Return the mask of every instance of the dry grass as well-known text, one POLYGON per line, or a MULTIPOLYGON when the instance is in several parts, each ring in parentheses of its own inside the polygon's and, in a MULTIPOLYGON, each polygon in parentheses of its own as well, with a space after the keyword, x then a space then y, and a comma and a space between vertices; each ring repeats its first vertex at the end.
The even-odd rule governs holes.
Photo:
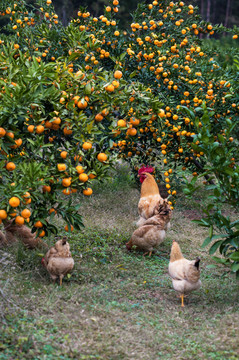
POLYGON ((64 279, 62 288, 51 283, 47 273, 41 267, 38 251, 27 251, 21 248, 2 249, 1 254, 4 259, 1 263, 0 287, 7 298, 1 301, 5 324, 2 328, 4 334, 0 342, 0 359, 110 359, 114 360, 129 359, 133 360, 162 359, 229 359, 234 360, 239 358, 238 345, 239 316, 238 301, 239 292, 236 280, 221 267, 214 269, 208 267, 212 262, 206 250, 199 248, 207 232, 191 222, 191 218, 198 215, 182 197, 176 206, 168 235, 159 252, 150 258, 136 252, 127 252, 125 245, 135 227, 139 190, 123 182, 114 186, 111 184, 95 187, 95 195, 90 199, 82 198, 81 213, 84 217, 85 228, 78 234, 70 234, 69 239, 75 262, 75 268, 70 279, 64 279), (202 262, 202 288, 187 298, 185 309, 181 309, 180 302, 172 288, 171 281, 167 273, 168 260, 172 239, 178 240, 185 255, 190 258, 200 255, 202 262))

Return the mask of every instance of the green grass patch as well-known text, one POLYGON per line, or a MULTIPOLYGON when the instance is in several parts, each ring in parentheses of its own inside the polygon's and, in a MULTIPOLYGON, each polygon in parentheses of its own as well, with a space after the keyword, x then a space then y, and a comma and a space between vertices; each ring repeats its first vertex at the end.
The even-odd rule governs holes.
MULTIPOLYGON (((48 274, 41 264, 42 250, 28 250, 19 244, 1 250, 0 295, 1 326, 0 331, 0 359, 111 359, 115 360, 126 359, 200 359, 233 360, 238 359, 238 332, 239 316, 238 301, 239 293, 238 282, 221 266, 210 268, 213 263, 206 249, 202 249, 201 245, 206 231, 191 222, 193 207, 182 194, 175 207, 170 229, 164 242, 157 253, 150 258, 137 251, 128 252, 125 246, 135 228, 139 190, 133 182, 125 184, 122 176, 121 180, 113 179, 112 183, 96 186, 92 199, 79 198, 85 226, 80 232, 67 235, 76 265, 71 275, 63 279, 63 286, 52 283, 48 274), (179 241, 182 250, 187 258, 201 257, 202 263, 201 278, 202 288, 188 296, 182 309, 167 272, 172 239, 179 241)), ((55 238, 46 239, 49 245, 54 244, 55 238)), ((198 193, 198 201, 203 201, 204 195, 198 193)))

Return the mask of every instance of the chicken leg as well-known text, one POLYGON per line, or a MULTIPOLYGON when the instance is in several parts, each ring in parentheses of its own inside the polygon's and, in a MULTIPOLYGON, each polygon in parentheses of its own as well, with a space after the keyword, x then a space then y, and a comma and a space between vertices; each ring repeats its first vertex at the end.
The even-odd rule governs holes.
POLYGON ((60 286, 62 286, 62 280, 64 275, 61 274, 60 277, 60 286))
POLYGON ((180 295, 181 301, 181 307, 184 307, 184 294, 182 294, 180 295))

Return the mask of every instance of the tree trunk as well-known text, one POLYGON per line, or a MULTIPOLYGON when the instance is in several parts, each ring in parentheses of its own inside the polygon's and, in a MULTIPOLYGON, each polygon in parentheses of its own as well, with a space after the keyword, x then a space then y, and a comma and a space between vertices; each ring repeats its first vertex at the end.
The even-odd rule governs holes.
POLYGON ((203 20, 204 18, 204 10, 205 12, 204 5, 204 0, 201 0, 201 16, 203 20))
POLYGON ((216 0, 213 0, 213 4, 212 5, 213 9, 212 14, 212 19, 211 19, 213 23, 216 23, 216 19, 215 21, 216 17, 216 0))
POLYGON ((211 0, 207 0, 207 4, 206 15, 206 21, 210 22, 210 14, 211 4, 211 0))
POLYGON ((231 0, 227 0, 227 3, 226 12, 224 26, 227 27, 228 27, 228 23, 230 10, 231 6, 231 0))

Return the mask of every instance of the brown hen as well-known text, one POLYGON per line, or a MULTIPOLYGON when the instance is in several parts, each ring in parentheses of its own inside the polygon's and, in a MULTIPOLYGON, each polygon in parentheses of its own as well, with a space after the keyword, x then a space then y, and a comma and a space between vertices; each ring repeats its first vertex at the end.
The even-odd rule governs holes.
POLYGON ((173 286, 174 290, 180 294, 181 300, 181 306, 184 307, 184 298, 185 294, 192 292, 191 291, 199 289, 201 285, 200 274, 199 266, 200 258, 195 258, 197 259, 192 261, 185 259, 181 251, 179 244, 174 240, 171 249, 169 266, 168 268, 169 274, 172 279, 173 286))
POLYGON ((139 249, 141 249, 145 252, 144 255, 149 254, 150 257, 154 249, 158 247, 160 243, 164 241, 168 224, 171 218, 172 212, 171 208, 168 203, 167 200, 163 200, 163 203, 158 206, 158 208, 155 208, 155 215, 144 221, 143 225, 136 229, 132 235, 131 240, 125 245, 129 251, 134 246, 139 249))
POLYGON ((42 260, 43 265, 45 266, 52 279, 55 281, 59 276, 60 279, 60 285, 62 285, 62 280, 64 276, 71 272, 74 266, 74 261, 71 254, 70 250, 70 246, 66 239, 66 237, 63 237, 63 239, 57 241, 54 247, 50 248, 43 259, 42 260))

